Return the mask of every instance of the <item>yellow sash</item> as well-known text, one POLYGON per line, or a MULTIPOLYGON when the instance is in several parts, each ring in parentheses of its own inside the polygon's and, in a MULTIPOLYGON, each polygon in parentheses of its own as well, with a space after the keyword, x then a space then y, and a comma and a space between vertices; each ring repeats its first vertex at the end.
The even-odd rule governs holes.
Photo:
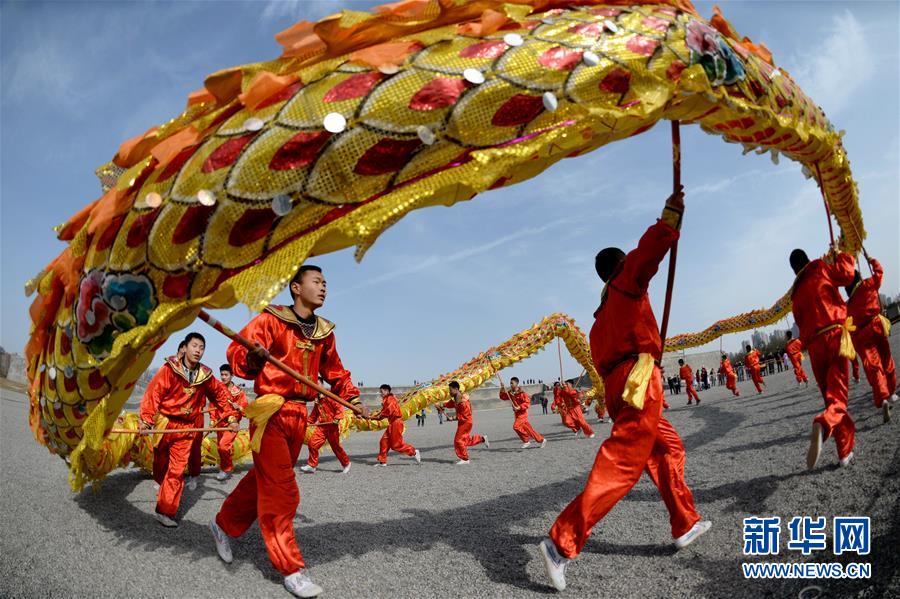
POLYGON ((267 422, 284 404, 286 400, 282 396, 275 394, 267 394, 257 398, 244 409, 244 413, 256 427, 250 442, 250 447, 252 451, 258 453, 260 450, 261 442, 267 422))
POLYGON ((654 370, 654 359, 649 353, 641 353, 628 375, 622 397, 625 402, 639 410, 643 409, 647 388, 654 370))
POLYGON ((852 342, 850 333, 856 330, 856 326, 853 323, 853 317, 848 317, 844 323, 840 325, 841 329, 841 335, 839 355, 852 360, 856 358, 856 352, 852 342))
POLYGON ((882 326, 885 337, 889 337, 891 328, 891 321, 886 317, 882 314, 879 314, 878 317, 881 321, 882 326))
MULTIPOLYGON (((154 422, 154 427, 159 430, 164 430, 167 428, 169 419, 160 413, 157 413, 154 422)), ((159 443, 165 435, 160 433, 158 434, 151 435, 151 443, 153 447, 157 447, 159 443)))

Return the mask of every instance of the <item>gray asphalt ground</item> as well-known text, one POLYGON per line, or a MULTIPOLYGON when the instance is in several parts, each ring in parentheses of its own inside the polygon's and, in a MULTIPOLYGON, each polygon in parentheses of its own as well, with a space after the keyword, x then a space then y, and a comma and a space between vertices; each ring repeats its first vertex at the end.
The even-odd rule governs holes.
MULTIPOLYGON (((805 597, 900 597, 900 408, 892 424, 884 425, 865 381, 851 386, 851 410, 858 428, 855 463, 840 470, 832 441, 827 442, 818 468, 807 473, 804 462, 812 416, 822 407, 816 386, 799 391, 790 372, 767 377, 767 392, 759 398, 748 383, 741 383, 742 397, 732 400, 718 387, 704 393, 701 407, 687 406, 684 395, 669 397, 671 408, 665 414, 681 434, 688 452, 686 471, 700 513, 714 524, 710 532, 684 551, 674 552, 664 505, 646 475, 595 529, 582 555, 569 566, 567 597, 796 597, 805 586, 819 586, 805 597), (781 554, 766 561, 869 562, 873 578, 866 580, 744 580, 740 564, 753 559, 742 556, 742 518, 754 515, 778 515, 783 519, 781 554), (871 555, 831 555, 830 533, 833 516, 868 515, 873 523, 871 555), (796 514, 828 517, 829 549, 806 557, 787 549, 787 521, 796 514)), ((422 451, 422 465, 391 453, 389 468, 374 468, 379 433, 356 433, 345 442, 354 464, 348 476, 340 475, 337 461, 327 453, 316 475, 300 475, 301 507, 294 526, 311 575, 330 597, 543 597, 556 594, 547 584, 537 547, 561 509, 580 491, 598 448, 612 426, 589 419, 598 434, 594 439, 574 438, 552 414, 544 416, 538 406, 531 411, 531 422, 550 439, 546 448, 521 450, 508 409, 475 411, 475 430, 492 438, 492 449, 474 448, 469 467, 455 467, 452 441, 455 423, 439 425, 433 413, 421 429, 410 421, 405 437, 422 451)), ((235 562, 228 566, 218 560, 206 525, 236 482, 216 483, 213 469, 206 472, 200 488, 183 496, 177 530, 164 529, 152 517, 155 499, 152 481, 138 470, 117 470, 100 488, 73 495, 67 486, 65 464, 31 439, 24 396, 5 390, 2 395, 0 522, 0 597, 288 597, 279 575, 270 565, 257 526, 233 543, 235 562)), ((900 355, 900 334, 892 337, 895 355, 900 355)))

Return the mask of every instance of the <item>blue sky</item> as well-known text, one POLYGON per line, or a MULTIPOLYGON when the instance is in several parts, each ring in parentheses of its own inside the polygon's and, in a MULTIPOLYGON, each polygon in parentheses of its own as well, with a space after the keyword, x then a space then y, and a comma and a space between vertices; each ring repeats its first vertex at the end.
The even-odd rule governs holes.
MULTIPOLYGON (((321 313, 337 323, 338 348, 357 381, 400 384, 432 378, 557 310, 570 314, 588 331, 601 287, 591 264, 597 250, 610 244, 629 249, 657 215, 671 184, 668 127, 658 126, 646 134, 561 163, 524 184, 484 194, 464 204, 415 212, 387 231, 358 265, 348 250, 314 259, 325 269, 331 293, 321 313)), ((2 80, 0 126, 0 269, 0 343, 8 351, 22 351, 29 331, 24 283, 64 248, 50 229, 101 194, 93 170, 110 159, 122 141, 180 113, 187 93, 201 86, 204 75, 225 67, 272 58, 281 53, 273 35, 300 19, 315 20, 345 7, 364 10, 377 2, 303 0, 292 2, 3 2, 0 17, 2 80)), ((740 33, 767 44, 780 67, 787 69, 845 135, 844 139, 859 187, 870 252, 881 259, 887 271, 883 290, 892 296, 900 292, 898 230, 900 223, 898 3, 891 2, 731 2, 722 3, 723 11, 740 33)), ((670 332, 698 331, 718 319, 773 303, 793 280, 786 256, 796 246, 815 254, 826 250, 827 228, 818 189, 790 162, 773 165, 768 157, 741 154, 742 148, 687 126, 682 133, 687 212, 680 247, 670 332)), ((550 380, 559 374, 553 347, 503 374, 550 380)), ((196 326, 208 336, 207 364, 218 365, 224 358, 225 342, 199 322, 196 326)), ((221 313, 222 321, 239 328, 251 315, 245 306, 221 313)), ((650 295, 659 316, 665 284, 664 272, 654 280, 650 295)), ((735 349, 746 333, 725 338, 725 349, 735 349)), ((577 376, 581 368, 566 357, 566 376, 577 376)), ((178 344, 174 336, 157 356, 157 363, 178 344)), ((711 15, 712 2, 696 2, 700 14, 711 15)))

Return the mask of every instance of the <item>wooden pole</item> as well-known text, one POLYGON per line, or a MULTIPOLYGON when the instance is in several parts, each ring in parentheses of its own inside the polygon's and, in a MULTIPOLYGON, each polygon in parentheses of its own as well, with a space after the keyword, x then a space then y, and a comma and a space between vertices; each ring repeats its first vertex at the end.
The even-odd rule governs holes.
MULTIPOLYGON (((230 431, 233 429, 218 427, 216 428, 193 428, 171 429, 145 429, 145 431, 129 429, 111 429, 110 433, 125 434, 141 434, 142 432, 148 434, 167 434, 182 433, 211 432, 230 431)), ((238 429, 241 430, 249 430, 247 429, 238 429)))
POLYGON ((559 337, 557 337, 558 355, 559 360, 560 376, 560 385, 563 385, 564 381, 563 376, 563 366, 561 352, 561 342, 559 337))
MULTIPOLYGON (((676 240, 671 249, 669 258, 666 293, 662 320, 660 330, 660 334, 663 353, 665 353, 665 345, 669 319, 674 281, 678 245, 676 240)), ((680 122, 674 119, 671 123, 672 148, 673 170, 673 193, 677 193, 681 186, 681 160, 680 137, 680 122)))

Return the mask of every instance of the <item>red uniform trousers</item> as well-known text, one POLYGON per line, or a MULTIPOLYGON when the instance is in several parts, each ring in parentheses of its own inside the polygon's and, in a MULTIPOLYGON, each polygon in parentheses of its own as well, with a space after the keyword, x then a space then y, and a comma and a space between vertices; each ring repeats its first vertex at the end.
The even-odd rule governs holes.
POLYGON ((813 373, 824 399, 825 410, 814 418, 814 422, 820 423, 823 428, 825 439, 833 434, 837 447, 838 457, 842 459, 847 456, 854 447, 855 425, 847 409, 848 391, 848 359, 839 355, 841 332, 841 328, 834 328, 814 337, 807 346, 813 373))
POLYGON ((480 444, 484 442, 484 437, 480 435, 470 435, 473 425, 472 421, 465 421, 459 420, 454 440, 454 446, 456 454, 461 460, 469 460, 467 448, 473 446, 480 444))
POLYGON ((337 423, 318 424, 309 441, 308 446, 309 453, 308 460, 308 465, 312 467, 317 467, 319 460, 319 450, 327 441, 342 467, 346 467, 350 463, 350 459, 340 442, 340 438, 339 427, 337 423))
POLYGON ((796 358, 792 356, 790 357, 795 376, 798 383, 807 382, 808 378, 802 365, 802 360, 799 355, 796 358))
POLYGON ((762 391, 763 378, 761 374, 761 370, 759 366, 754 366, 756 367, 748 368, 752 381, 758 393, 761 393, 762 391))
POLYGON ((562 424, 576 433, 579 429, 574 422, 572 417, 567 408, 562 407, 558 409, 561 419, 562 424))
MULTIPOLYGON (((216 518, 216 522, 227 535, 238 538, 257 520, 271 563, 282 575, 287 576, 301 570, 305 565, 297 544, 293 523, 300 501, 299 489, 296 482, 294 468, 304 441, 307 424, 307 413, 305 403, 289 401, 268 420, 261 442, 260 453, 252 453, 254 465, 224 502, 216 518)), ((251 423, 250 431, 251 437, 256 427, 251 423)))
POLYGON ((897 385, 895 366, 891 353, 890 344, 884 333, 880 319, 876 317, 870 323, 854 332, 852 336, 854 346, 861 360, 867 379, 873 390, 873 400, 877 408, 881 408, 883 402, 895 392, 897 385))
POLYGON ((527 410, 524 410, 515 414, 513 429, 523 443, 528 442, 533 438, 537 443, 541 443, 544 441, 544 437, 534 429, 530 423, 527 410))
POLYGON ((234 431, 217 431, 217 447, 219 456, 220 468, 223 472, 232 472, 234 468, 232 447, 238 433, 234 431))
MULTIPOLYGON (((160 486, 157 499, 156 512, 175 519, 179 506, 184 484, 184 472, 191 457, 193 443, 198 433, 179 433, 177 434, 163 434, 158 444, 154 449, 153 460, 153 478, 160 486)), ((194 426, 191 421, 182 421, 169 419, 166 429, 187 428, 194 426)))
POLYGON ((413 446, 405 442, 403 438, 403 422, 400 418, 389 422, 388 427, 383 434, 380 440, 380 450, 376 460, 381 463, 387 463, 388 450, 390 450, 410 456, 414 455, 416 450, 413 446))
MULTIPOLYGON (((192 477, 197 477, 201 474, 202 466, 202 449, 203 433, 193 433, 193 440, 190 451, 190 455, 188 463, 188 475, 192 477)), ((203 414, 201 413, 196 421, 189 426, 196 428, 204 428, 204 423, 203 414)))
POLYGON ((860 378, 860 365, 857 357, 853 358, 855 359, 849 361, 851 362, 852 368, 853 377, 856 382, 858 382, 860 378))
POLYGON ((699 403, 700 399, 695 389, 694 388, 693 383, 689 381, 685 381, 686 391, 690 402, 692 398, 699 403))
POLYGON ((672 535, 676 538, 686 533, 701 519, 694 506, 693 496, 684 479, 685 452, 680 437, 671 425, 662 415, 663 389, 656 369, 649 384, 643 409, 638 410, 623 402, 621 396, 628 375, 635 361, 629 360, 617 366, 605 380, 607 392, 607 407, 613 419, 611 435, 601 445, 584 489, 560 514, 550 531, 550 537, 565 558, 574 558, 581 552, 593 528, 629 491, 646 471, 658 489, 669 512, 672 535))
POLYGON ((736 385, 737 379, 736 375, 732 373, 726 373, 726 388, 732 392, 734 396, 740 396, 740 392, 738 390, 736 385))
POLYGON ((576 406, 569 409, 568 413, 570 417, 575 432, 582 431, 586 437, 594 434, 592 429, 585 419, 580 406, 576 406))

